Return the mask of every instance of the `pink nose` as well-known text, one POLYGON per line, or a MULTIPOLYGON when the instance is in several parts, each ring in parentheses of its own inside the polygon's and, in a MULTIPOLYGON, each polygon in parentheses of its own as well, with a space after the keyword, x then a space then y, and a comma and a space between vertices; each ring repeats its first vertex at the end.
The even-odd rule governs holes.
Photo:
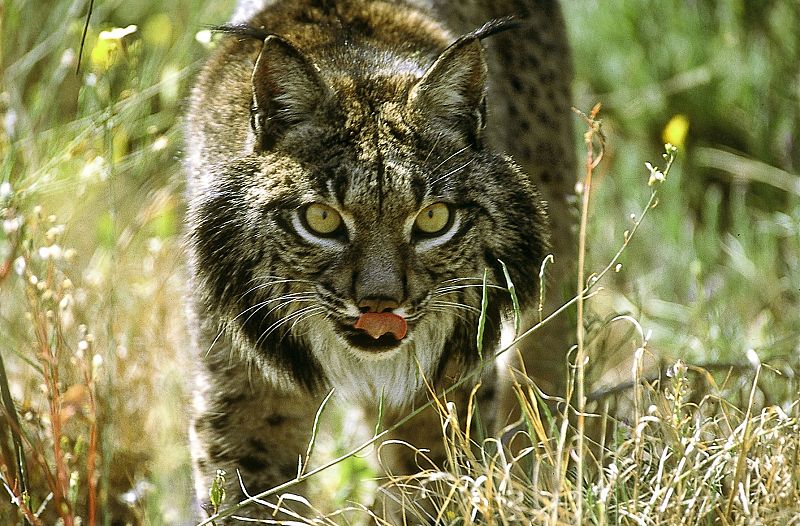
POLYGON ((390 312, 399 307, 399 303, 395 300, 388 298, 376 297, 374 298, 365 298, 358 303, 358 306, 362 313, 379 313, 390 312))

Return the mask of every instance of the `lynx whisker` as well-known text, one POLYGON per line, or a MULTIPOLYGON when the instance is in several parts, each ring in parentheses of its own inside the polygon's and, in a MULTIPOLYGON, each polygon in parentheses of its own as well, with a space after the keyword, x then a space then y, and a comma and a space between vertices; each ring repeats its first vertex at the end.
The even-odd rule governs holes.
POLYGON ((294 299, 283 302, 280 304, 273 307, 267 312, 265 316, 267 317, 273 313, 294 303, 298 303, 314 301, 316 299, 312 296, 313 297, 298 299, 294 299))
POLYGON ((444 280, 441 282, 442 284, 449 283, 464 281, 473 280, 482 282, 483 278, 479 276, 474 276, 476 277, 465 277, 455 278, 444 280))
POLYGON ((457 302, 446 301, 442 300, 432 300, 430 305, 438 305, 451 307, 461 309, 480 314, 481 310, 473 306, 457 302))
MULTIPOLYGON (((293 295, 298 295, 295 298, 282 304, 281 306, 287 305, 293 302, 313 301, 313 293, 294 293, 262 301, 248 307, 240 312, 227 323, 232 323, 251 310, 251 314, 241 323, 245 324, 262 308, 273 301, 278 301, 293 295), (303 296, 307 294, 307 298, 303 296)), ((206 351, 206 355, 210 352, 225 332, 228 324, 225 324, 218 332, 214 338, 206 351)))
POLYGON ((278 301, 286 300, 303 299, 314 298, 315 294, 312 292, 294 292, 267 298, 259 303, 272 303, 278 301))
MULTIPOLYGON (((323 320, 327 320, 331 318, 331 313, 325 309, 327 311, 323 313, 318 312, 309 313, 308 315, 301 317, 297 319, 293 322, 289 332, 295 332, 295 325, 312 317, 321 314, 323 314, 323 320)), ((295 333, 296 336, 304 336, 310 333, 316 327, 310 326, 304 330, 300 332, 295 333)))
POLYGON ((217 343, 222 336, 225 332, 227 327, 227 324, 222 324, 222 327, 218 332, 208 347, 205 352, 205 355, 208 356, 216 343, 217 343))
POLYGON ((433 153, 438 145, 443 135, 442 133, 439 133, 433 145, 426 156, 424 162, 427 163, 430 157, 433 153))
POLYGON ((301 317, 313 311, 324 312, 324 308, 317 305, 311 305, 299 309, 281 318, 269 326, 259 337, 255 342, 255 346, 258 347, 262 340, 266 339, 282 325, 298 317, 301 317))
POLYGON ((436 178, 428 184, 434 184, 444 179, 448 178, 465 169, 470 165, 475 162, 474 157, 462 165, 436 178))
POLYGON ((320 309, 306 314, 294 320, 291 325, 289 331, 290 332, 294 331, 295 327, 297 324, 321 313, 325 311, 325 309, 321 308, 320 309))
POLYGON ((463 313, 448 307, 441 306, 437 306, 432 303, 427 309, 427 311, 432 312, 454 316, 460 320, 464 322, 469 323, 475 320, 468 320, 463 313))
POLYGON ((452 154, 442 161, 432 169, 431 168, 431 173, 434 173, 441 167, 446 163, 455 157, 463 153, 470 148, 469 146, 465 146, 452 154))
POLYGON ((314 282, 311 280, 303 279, 299 279, 289 278, 285 276, 273 275, 257 275, 248 280, 247 283, 250 283, 254 281, 261 280, 269 279, 278 280, 283 280, 299 282, 310 283, 314 282))
MULTIPOLYGON (((248 294, 257 290, 273 286, 288 283, 294 283, 313 284, 313 282, 306 280, 299 280, 284 278, 278 278, 274 279, 274 280, 256 285, 247 290, 239 296, 243 297, 248 294)), ((248 281, 251 282, 258 278, 254 278, 248 281)))
MULTIPOLYGON (((249 307, 238 314, 231 320, 231 323, 250 310, 255 309, 244 321, 243 323, 247 323, 252 317, 256 313, 267 304, 271 301, 269 300, 255 304, 249 307)), ((206 351, 206 356, 210 353, 214 346, 219 340, 225 332, 227 325, 226 323, 221 330, 219 330, 206 351)), ((310 301, 310 299, 296 300, 293 301, 310 301)), ((282 305, 287 305, 292 302, 287 302, 282 305)), ((230 358, 232 361, 232 354, 230 358)))
MULTIPOLYGON (((437 295, 448 294, 458 290, 462 290, 472 288, 482 289, 484 284, 466 284, 464 285, 458 285, 438 288, 434 290, 434 294, 437 295)), ((487 284, 485 287, 500 290, 507 290, 506 288, 498 285, 491 284, 487 284)))
MULTIPOLYGON (((287 334, 292 331, 297 324, 319 314, 325 313, 325 309, 321 307, 317 307, 303 312, 302 315, 296 316, 296 314, 301 311, 297 311, 282 321, 282 323, 288 322, 290 317, 294 319, 291 325, 287 334)), ((277 327, 271 331, 277 330, 277 327)), ((282 338, 286 336, 285 333, 282 338)))
POLYGON ((345 301, 337 297, 335 294, 331 293, 324 289, 323 289, 317 293, 321 304, 328 306, 331 310, 336 311, 346 311, 346 306, 345 301))
POLYGON ((299 301, 311 299, 314 297, 313 293, 307 292, 299 293, 290 293, 272 298, 268 298, 257 302, 247 307, 238 313, 231 321, 234 321, 238 319, 243 315, 255 309, 259 309, 269 304, 277 301, 288 300, 286 304, 290 303, 295 300, 299 301))
MULTIPOLYGON (((271 308, 263 317, 267 317, 274 312, 278 310, 294 303, 300 303, 313 301, 314 299, 313 295, 309 295, 308 297, 293 298, 283 302, 271 308)), ((276 299, 260 302, 256 304, 257 308, 251 312, 251 314, 244 320, 243 324, 245 324, 264 307, 272 301, 277 301, 281 298, 274 298, 276 299)), ((253 308, 249 307, 248 310, 253 308)))

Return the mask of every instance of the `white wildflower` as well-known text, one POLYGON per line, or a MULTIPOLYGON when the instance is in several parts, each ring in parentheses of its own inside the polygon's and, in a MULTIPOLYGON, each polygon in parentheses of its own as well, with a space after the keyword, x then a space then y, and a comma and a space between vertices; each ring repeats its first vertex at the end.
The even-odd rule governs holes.
POLYGON ((648 162, 646 162, 645 165, 650 174, 649 176, 648 185, 652 186, 657 183, 663 182, 665 179, 665 175, 656 167, 655 167, 648 162))
POLYGON ((746 351, 746 356, 752 367, 758 369, 761 364, 760 358, 754 349, 751 348, 746 351))
POLYGON ((6 235, 10 234, 18 231, 22 224, 21 218, 17 217, 12 217, 14 218, 7 219, 3 221, 3 230, 6 235))
POLYGON ((62 54, 60 60, 60 65, 66 68, 74 66, 76 62, 76 55, 75 51, 71 48, 67 48, 62 54))
POLYGON ((3 118, 3 127, 7 136, 14 137, 16 133, 16 126, 18 119, 16 111, 10 108, 5 114, 3 118))
POLYGON ((160 151, 165 149, 169 145, 169 141, 166 136, 162 135, 155 140, 151 146, 152 151, 160 151))
POLYGON ((24 257, 20 256, 14 260, 13 267, 15 273, 20 276, 24 273, 26 266, 26 262, 24 257))
POLYGON ((97 156, 91 161, 85 165, 84 165, 80 173, 80 178, 83 180, 93 182, 98 180, 103 182, 108 178, 109 168, 107 161, 102 156, 97 156))
POLYGON ((209 46, 212 40, 212 35, 213 35, 211 30, 200 30, 195 35, 195 40, 199 43, 205 46, 209 46))
POLYGON ((139 28, 135 25, 129 25, 124 28, 115 27, 109 31, 101 31, 99 37, 100 40, 119 40, 131 34, 135 33, 139 28))

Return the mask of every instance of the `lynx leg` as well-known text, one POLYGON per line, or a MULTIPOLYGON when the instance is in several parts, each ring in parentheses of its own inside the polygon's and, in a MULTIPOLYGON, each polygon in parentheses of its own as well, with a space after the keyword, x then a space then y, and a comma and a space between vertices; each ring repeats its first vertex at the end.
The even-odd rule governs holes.
MULTIPOLYGON (((194 412, 190 432, 197 495, 201 506, 208 515, 213 511, 209 498, 209 488, 218 469, 226 472, 226 497, 221 509, 246 499, 242 485, 251 496, 288 481, 296 476, 298 467, 298 456, 305 452, 312 428, 315 411, 314 400, 301 394, 286 394, 271 387, 258 377, 248 378, 246 373, 239 373, 240 379, 230 370, 210 376, 206 370, 198 376, 194 404, 194 412)), ((265 505, 251 504, 235 515, 252 518, 276 518, 265 505)), ((302 495, 305 490, 302 484, 291 487, 288 492, 302 495)), ((276 498, 265 499, 275 503, 276 498)))

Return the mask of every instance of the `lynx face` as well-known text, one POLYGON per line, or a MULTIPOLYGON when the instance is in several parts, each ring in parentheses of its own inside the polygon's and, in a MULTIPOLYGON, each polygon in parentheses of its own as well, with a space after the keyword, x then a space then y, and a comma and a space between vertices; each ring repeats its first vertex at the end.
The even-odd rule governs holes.
POLYGON ((281 37, 267 36, 253 66, 251 108, 242 143, 233 145, 232 156, 208 167, 200 190, 192 196, 190 221, 196 283, 209 310, 218 316, 241 354, 258 365, 265 375, 284 384, 308 387, 344 386, 356 398, 374 398, 385 391, 396 406, 406 404, 422 385, 419 373, 435 378, 451 357, 466 365, 477 358, 476 337, 484 269, 488 269, 489 305, 485 345, 489 350, 498 340, 502 314, 509 302, 500 261, 506 265, 526 307, 532 300, 538 266, 546 250, 544 215, 536 191, 511 160, 484 147, 486 63, 479 38, 467 35, 435 55, 436 41, 427 56, 401 49, 367 54, 367 41, 307 55, 281 37))

